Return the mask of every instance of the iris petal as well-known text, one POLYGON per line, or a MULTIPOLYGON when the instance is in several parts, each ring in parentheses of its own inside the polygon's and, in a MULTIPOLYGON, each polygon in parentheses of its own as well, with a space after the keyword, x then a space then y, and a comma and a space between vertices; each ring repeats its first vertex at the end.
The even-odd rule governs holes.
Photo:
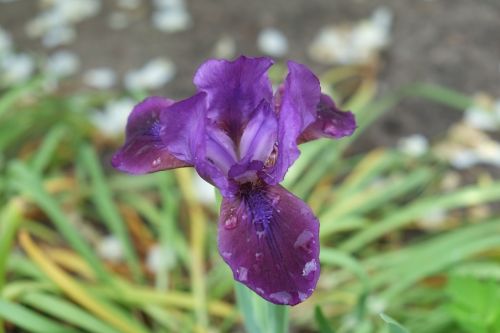
POLYGON ((356 122, 354 116, 351 112, 342 111, 336 107, 335 103, 329 96, 322 94, 317 110, 317 117, 315 121, 304 130, 299 138, 299 144, 320 138, 333 138, 338 139, 352 134, 356 128, 356 122))
POLYGON ((133 174, 142 174, 181 167, 189 166, 190 164, 177 158, 170 153, 161 137, 161 133, 163 126, 160 119, 162 114, 169 112, 169 107, 175 102, 161 97, 149 97, 135 107, 129 117, 126 129, 126 139, 124 144, 115 154, 112 159, 112 164, 116 169, 133 174))
POLYGON ((263 57, 259 58, 251 58, 242 56, 233 61, 221 60, 210 60, 201 65, 194 77, 194 82, 199 91, 206 91, 210 111, 207 116, 224 127, 229 135, 234 141, 238 141, 243 126, 248 122, 253 111, 263 99, 271 101, 272 97, 272 90, 270 81, 266 73, 273 62, 270 58, 263 57))
POLYGON ((298 157, 300 153, 297 146, 297 140, 299 136, 316 118, 317 107, 319 103, 321 91, 319 80, 306 66, 290 61, 288 63, 289 72, 283 86, 279 91, 280 96, 275 97, 275 105, 279 106, 278 136, 277 158, 275 164, 270 169, 266 178, 267 184, 276 184, 282 181, 288 169, 298 157))
POLYGON ((277 135, 277 118, 270 103, 264 100, 259 105, 253 113, 251 118, 244 130, 239 145, 239 153, 242 161, 246 161, 250 162, 255 160, 265 162, 272 151, 277 135))
POLYGON ((208 144, 213 136, 217 136, 217 134, 209 133, 213 128, 207 125, 208 121, 206 117, 206 94, 202 92, 182 101, 176 103, 171 106, 169 112, 161 114, 161 121, 164 125, 161 135, 163 140, 166 144, 169 151, 178 159, 194 166, 201 177, 220 189, 223 195, 230 195, 233 191, 231 182, 227 179, 227 175, 214 163, 207 158, 207 154, 211 153, 208 148, 208 144))
POLYGON ((303 301, 314 291, 319 275, 319 226, 318 221, 306 203, 280 186, 258 186, 247 183, 240 187, 239 197, 223 198, 218 234, 220 254, 233 271, 234 278, 248 287, 269 301, 278 304, 294 305, 303 301))

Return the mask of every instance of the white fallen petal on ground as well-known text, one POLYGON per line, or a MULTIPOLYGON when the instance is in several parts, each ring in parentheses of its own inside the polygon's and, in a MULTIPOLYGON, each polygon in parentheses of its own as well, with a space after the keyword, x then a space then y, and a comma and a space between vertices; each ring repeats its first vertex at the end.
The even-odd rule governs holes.
POLYGON ((12 39, 9 33, 1 27, 0 28, 0 57, 5 54, 11 53, 12 49, 12 39))
POLYGON ((222 59, 229 59, 234 57, 236 52, 236 44, 235 39, 229 36, 223 36, 215 43, 214 47, 213 52, 214 57, 222 59))
POLYGON ((50 76, 58 78, 67 77, 73 75, 77 73, 80 67, 80 61, 78 57, 75 53, 66 50, 62 50, 56 52, 50 56, 47 60, 44 68, 46 73, 50 76))
POLYGON ((146 260, 146 266, 151 272, 156 273, 161 271, 168 270, 176 265, 176 257, 175 252, 171 249, 167 247, 163 247, 157 243, 149 249, 146 260))
POLYGON ((117 0, 116 2, 118 7, 125 9, 132 10, 134 10, 140 7, 141 4, 141 0, 117 0))
POLYGON ((42 37, 42 43, 45 47, 50 48, 56 47, 61 45, 65 45, 69 44, 75 40, 76 36, 76 32, 74 28, 70 26, 66 25, 57 26, 52 28, 45 33, 42 37))
MULTIPOLYGON (((101 7, 101 1, 97 0, 53 0, 47 2, 42 11, 34 18, 27 23, 26 30, 28 36, 35 38, 42 37, 54 29, 75 24, 95 15, 98 13, 101 7)), ((51 32, 52 35, 57 33, 51 32)))
POLYGON ((476 151, 472 149, 462 149, 454 152, 451 156, 449 161, 452 166, 457 169, 461 170, 470 168, 478 164, 481 160, 476 151))
POLYGON ((487 142, 486 142, 481 145, 477 147, 477 153, 482 163, 490 165, 497 167, 500 167, 500 144, 497 142, 492 140, 487 142))
POLYGON ((124 84, 127 89, 132 90, 148 90, 157 89, 163 86, 170 81, 171 81, 175 74, 175 65, 170 60, 162 58, 157 58, 148 62, 141 68, 127 72, 124 79, 124 84))
POLYGON ((497 116, 493 110, 489 110, 479 105, 473 105, 466 110, 464 114, 464 121, 471 126, 475 128, 487 131, 494 131, 500 127, 500 121, 497 116))
POLYGON ((135 101, 129 98, 124 98, 108 103, 102 111, 93 111, 90 115, 90 119, 93 124, 98 130, 105 135, 113 137, 122 134, 127 122, 127 118, 135 105, 135 101))
POLYGON ((185 2, 182 0, 157 0, 153 1, 154 7, 152 18, 153 24, 158 30, 171 33, 172 32, 183 31, 190 27, 192 20, 190 15, 186 8, 185 2))
POLYGON ((101 258, 108 260, 115 263, 121 262, 124 258, 123 251, 120 241, 116 237, 112 236, 106 236, 100 240, 97 247, 97 251, 101 258))
POLYGON ((418 222, 418 224, 425 228, 425 229, 432 230, 441 228, 446 220, 447 216, 447 211, 442 209, 435 209, 424 213, 424 214, 418 222))
POLYGON ((392 20, 392 14, 387 8, 383 7, 375 10, 370 19, 362 21, 354 25, 330 26, 322 29, 309 47, 309 54, 312 59, 320 63, 329 64, 339 63, 343 64, 362 63, 366 63, 390 43, 390 31, 392 20))
POLYGON ((397 146, 400 151, 410 156, 415 157, 421 156, 427 152, 429 148, 429 144, 427 138, 420 134, 414 134, 404 138, 401 138, 398 142, 397 146))
POLYGON ((30 55, 22 53, 15 54, 11 53, 0 58, 0 83, 5 86, 17 84, 25 81, 29 79, 33 73, 35 69, 35 65, 34 61, 30 55))
POLYGON ((83 80, 85 84, 91 87, 101 89, 108 89, 114 86, 116 82, 116 73, 110 68, 101 67, 103 68, 97 68, 91 69, 85 72, 83 76, 83 80))
POLYGON ((130 20, 129 16, 125 13, 121 12, 116 12, 116 11, 111 13, 108 17, 108 24, 111 29, 115 30, 119 30, 124 29, 130 25, 130 20))
POLYGON ((165 32, 176 32, 186 30, 191 24, 191 18, 189 14, 186 10, 182 9, 177 9, 173 10, 169 9, 162 9, 154 12, 152 18, 154 27, 159 30, 165 32))
POLYGON ((259 50, 265 54, 276 57, 282 57, 286 55, 288 51, 288 41, 284 34, 279 30, 275 28, 266 28, 260 32, 258 38, 257 43, 259 50))

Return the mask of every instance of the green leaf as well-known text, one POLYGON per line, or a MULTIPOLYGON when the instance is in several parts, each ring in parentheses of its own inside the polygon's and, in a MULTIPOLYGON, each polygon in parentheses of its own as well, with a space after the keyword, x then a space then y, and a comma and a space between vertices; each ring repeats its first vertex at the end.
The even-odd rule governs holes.
POLYGON ((320 307, 316 305, 314 315, 317 326, 320 333, 335 333, 333 329, 331 328, 320 307))
POLYGON ((96 153, 89 145, 82 148, 82 160, 85 167, 91 178, 92 186, 92 199, 98 211, 109 229, 119 240, 124 251, 127 263, 136 281, 141 281, 143 276, 138 257, 125 224, 118 211, 118 209, 113 201, 112 194, 105 178, 96 153))
POLYGON ((5 301, 0 299, 0 317, 20 328, 24 329, 30 332, 41 333, 76 333, 77 331, 68 327, 64 324, 58 323, 43 316, 21 305, 5 301))
POLYGON ((119 332, 101 321, 94 316, 73 304, 63 299, 51 295, 39 293, 30 293, 23 296, 22 301, 27 304, 37 309, 63 321, 77 326, 89 331, 89 332, 102 333, 119 333, 119 332))
POLYGON ((409 330, 408 330, 392 318, 387 315, 383 313, 381 313, 380 316, 386 323, 390 333, 410 333, 409 330))

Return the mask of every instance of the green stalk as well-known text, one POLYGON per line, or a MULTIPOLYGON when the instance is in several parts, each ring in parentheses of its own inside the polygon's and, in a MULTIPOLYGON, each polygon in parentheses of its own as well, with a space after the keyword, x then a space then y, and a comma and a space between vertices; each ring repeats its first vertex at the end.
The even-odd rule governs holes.
MULTIPOLYGON (((18 201, 14 199, 10 201, 0 216, 0 287, 0 293, 1 295, 5 285, 7 270, 6 266, 10 250, 14 241, 16 233, 22 219, 20 206, 18 201)), ((2 318, 0 316, 0 333, 4 333, 4 327, 2 318)))

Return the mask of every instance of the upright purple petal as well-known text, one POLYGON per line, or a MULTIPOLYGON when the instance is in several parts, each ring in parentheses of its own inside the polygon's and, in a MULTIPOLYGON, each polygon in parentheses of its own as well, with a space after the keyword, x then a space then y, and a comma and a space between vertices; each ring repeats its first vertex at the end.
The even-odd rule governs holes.
POLYGON ((272 151, 277 138, 277 117, 270 103, 264 100, 263 100, 252 114, 252 116, 245 128, 239 144, 239 149, 240 159, 243 161, 251 161, 255 160, 265 162, 272 151))
MULTIPOLYGON (((164 126, 161 135, 169 151, 174 156, 180 160, 194 166, 201 177, 219 188, 224 195, 230 195, 233 191, 226 174, 218 167, 216 163, 208 158, 213 154, 214 142, 214 137, 219 140, 217 144, 226 144, 228 142, 222 138, 222 133, 218 133, 216 129, 209 125, 206 116, 207 109, 206 104, 206 94, 202 92, 189 98, 174 104, 170 107, 169 112, 161 114, 161 121, 164 126)), ((224 154, 228 151, 222 151, 224 154)))
POLYGON ((279 106, 278 137, 278 144, 276 154, 277 157, 275 163, 270 169, 266 178, 267 184, 276 184, 282 181, 288 169, 298 157, 300 153, 297 146, 297 140, 299 136, 316 118, 317 109, 320 99, 321 90, 319 80, 306 66, 290 61, 289 60, 288 65, 289 72, 287 76, 283 87, 278 91, 279 96, 275 97, 275 105, 279 106))
POLYGON ((252 185, 248 183, 241 186, 238 197, 223 199, 218 230, 218 242, 220 254, 233 271, 234 278, 245 285, 270 302, 278 304, 294 305, 303 301, 314 291, 320 273, 319 254, 319 226, 318 221, 307 204, 279 185, 273 186, 252 185))
POLYGON ((141 174, 188 166, 191 164, 176 158, 170 154, 165 143, 162 139, 161 134, 163 126, 160 119, 162 114, 169 112, 169 107, 175 102, 161 97, 149 97, 135 107, 129 116, 126 131, 126 137, 124 145, 116 152, 112 159, 112 163, 113 167, 119 170, 133 174, 141 174))
POLYGON ((194 77, 194 82, 198 89, 207 93, 209 108, 208 117, 216 121, 221 127, 225 128, 230 137, 236 140, 241 134, 242 127, 247 123, 253 111, 263 99, 270 101, 272 100, 272 90, 270 81, 266 74, 273 61, 269 58, 250 58, 242 56, 233 61, 221 60, 210 60, 201 65, 194 77))
POLYGON ((298 140, 299 144, 320 138, 329 138, 338 139, 352 134, 356 128, 356 123, 354 115, 348 111, 342 111, 336 107, 334 102, 328 95, 322 94, 321 97, 320 102, 317 108, 317 119, 303 131, 298 140))

